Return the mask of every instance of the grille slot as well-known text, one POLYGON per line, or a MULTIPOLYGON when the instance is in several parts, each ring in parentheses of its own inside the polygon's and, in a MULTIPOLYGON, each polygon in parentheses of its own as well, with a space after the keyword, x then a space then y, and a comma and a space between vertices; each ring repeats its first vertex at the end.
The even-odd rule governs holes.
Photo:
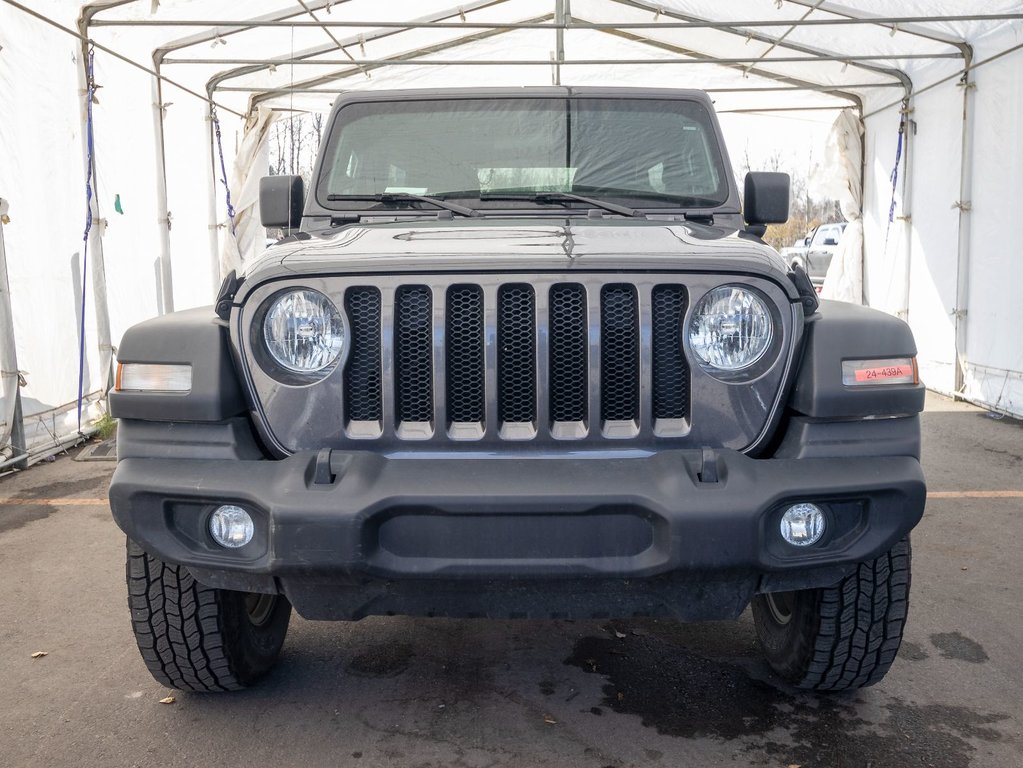
POLYGON ((630 285, 612 284, 603 286, 601 293, 601 415, 604 422, 632 422, 639 419, 639 327, 637 295, 634 287, 630 285))
POLYGON ((394 338, 395 392, 395 405, 398 423, 424 423, 433 421, 433 388, 432 355, 433 323, 431 290, 426 286, 404 286, 397 291, 395 299, 395 334, 394 338))
POLYGON ((347 406, 347 418, 349 422, 379 422, 382 418, 381 341, 380 337, 381 317, 381 298, 379 289, 369 286, 349 288, 345 295, 345 305, 349 320, 351 335, 349 355, 345 376, 345 398, 347 406))
POLYGON ((656 285, 652 292, 651 310, 652 318, 652 407, 653 417, 658 420, 681 420, 688 418, 689 404, 689 370, 682 344, 682 323, 687 305, 687 294, 684 286, 669 284, 656 285))
POLYGON ((535 296, 531 285, 503 285, 498 294, 498 358, 497 362, 498 396, 498 419, 503 423, 530 423, 536 421, 536 347, 535 296))
POLYGON ((581 422, 586 420, 589 383, 588 358, 587 353, 588 339, 586 290, 581 284, 559 284, 551 287, 549 299, 549 379, 550 417, 553 422, 581 422))
POLYGON ((483 292, 478 286, 468 285, 451 286, 447 294, 446 362, 447 416, 449 422, 482 424, 485 420, 485 378, 484 309, 483 292))

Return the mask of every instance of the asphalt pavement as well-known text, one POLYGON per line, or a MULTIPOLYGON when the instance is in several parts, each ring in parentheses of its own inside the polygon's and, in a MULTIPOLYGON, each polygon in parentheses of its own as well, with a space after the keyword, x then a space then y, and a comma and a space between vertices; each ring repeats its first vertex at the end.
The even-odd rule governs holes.
POLYGON ((113 523, 104 499, 113 464, 61 458, 0 479, 0 766, 455 766, 707 767, 711 766, 1009 768, 1023 767, 1023 621, 1019 593, 1023 572, 1023 424, 932 396, 924 419, 924 463, 931 493, 924 520, 913 536, 913 583, 906 641, 888 677, 880 685, 848 695, 817 696, 793 691, 774 678, 761 658, 748 611, 738 622, 681 625, 667 621, 516 621, 374 618, 351 624, 306 622, 294 615, 280 664, 259 687, 239 694, 200 695, 169 691, 152 680, 137 653, 129 625, 124 580, 124 537, 113 523))

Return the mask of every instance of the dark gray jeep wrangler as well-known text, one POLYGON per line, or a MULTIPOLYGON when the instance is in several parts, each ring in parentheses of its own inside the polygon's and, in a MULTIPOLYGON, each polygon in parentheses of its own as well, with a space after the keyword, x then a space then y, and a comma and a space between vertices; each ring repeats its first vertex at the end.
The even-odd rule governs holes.
POLYGON ((684 621, 735 618, 751 603, 758 634, 771 667, 798 687, 845 690, 881 680, 896 656, 907 615, 911 530, 921 518, 926 494, 919 459, 919 415, 923 402, 912 335, 905 323, 869 308, 819 301, 807 277, 760 240, 765 225, 788 217, 788 176, 750 173, 742 208, 711 102, 701 91, 546 88, 345 94, 336 103, 308 197, 298 176, 263 179, 262 223, 292 232, 223 287, 214 307, 175 313, 136 325, 123 338, 111 411, 119 420, 119 463, 109 492, 113 514, 128 537, 127 579, 133 627, 147 668, 166 686, 197 691, 237 689, 251 684, 275 663, 293 608, 309 619, 355 620, 368 615, 524 617, 662 617, 684 621))

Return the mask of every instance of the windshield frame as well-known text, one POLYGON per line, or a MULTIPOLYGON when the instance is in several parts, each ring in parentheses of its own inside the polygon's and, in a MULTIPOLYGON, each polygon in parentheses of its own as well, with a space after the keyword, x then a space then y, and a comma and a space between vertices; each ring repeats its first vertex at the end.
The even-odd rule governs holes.
MULTIPOLYGON (((328 202, 325 175, 330 173, 340 133, 345 124, 344 110, 355 105, 402 102, 471 101, 513 100, 600 100, 683 101, 695 103, 706 113, 707 136, 721 163, 720 172, 725 199, 722 203, 690 205, 668 197, 587 192, 589 196, 657 215, 682 215, 689 212, 706 218, 718 214, 738 214, 740 210, 738 192, 723 136, 711 101, 705 92, 679 89, 538 87, 534 88, 452 89, 348 93, 339 98, 330 117, 329 127, 314 169, 312 192, 307 198, 305 216, 324 218, 355 214, 361 216, 436 216, 438 210, 432 206, 421 206, 413 202, 397 206, 393 204, 339 205, 334 201, 328 202)), ((592 207, 580 202, 564 201, 553 203, 507 200, 500 205, 487 205, 485 192, 482 198, 475 194, 462 195, 446 194, 430 195, 443 199, 457 200, 478 210, 480 216, 524 215, 549 216, 584 215, 592 207)))

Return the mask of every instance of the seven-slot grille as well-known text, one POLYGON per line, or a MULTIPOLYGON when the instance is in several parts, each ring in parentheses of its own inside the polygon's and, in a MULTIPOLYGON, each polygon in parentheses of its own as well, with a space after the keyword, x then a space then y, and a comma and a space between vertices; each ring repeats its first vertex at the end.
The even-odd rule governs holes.
POLYGON ((438 284, 433 280, 387 287, 353 286, 343 296, 351 335, 343 390, 346 431, 351 438, 378 438, 390 434, 401 440, 527 440, 539 437, 574 440, 629 439, 644 433, 667 437, 683 436, 688 430, 690 374, 680 337, 688 296, 684 285, 673 283, 626 282, 619 276, 588 276, 579 281, 547 279, 524 282, 438 284))

